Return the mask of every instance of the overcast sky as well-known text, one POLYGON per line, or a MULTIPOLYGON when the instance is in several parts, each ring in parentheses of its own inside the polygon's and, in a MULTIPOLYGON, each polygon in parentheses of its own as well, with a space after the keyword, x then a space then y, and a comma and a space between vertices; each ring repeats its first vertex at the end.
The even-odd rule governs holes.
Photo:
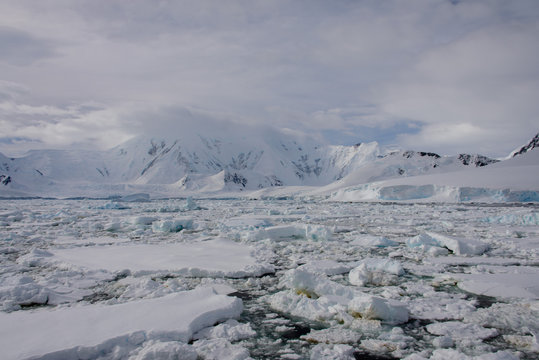
POLYGON ((199 116, 250 125, 263 124, 309 134, 329 143, 348 144, 368 141, 445 154, 476 152, 501 157, 539 132, 539 0, 320 0, 217 0, 213 1, 103 0, 0 0, 0 151, 15 157, 32 148, 108 148, 138 134, 169 134, 189 126, 199 116))

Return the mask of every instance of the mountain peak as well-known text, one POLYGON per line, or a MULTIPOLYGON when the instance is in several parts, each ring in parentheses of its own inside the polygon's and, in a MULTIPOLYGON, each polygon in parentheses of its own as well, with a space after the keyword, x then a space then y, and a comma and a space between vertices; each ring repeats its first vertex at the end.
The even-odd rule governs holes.
POLYGON ((526 153, 535 148, 539 148, 539 133, 537 133, 530 141, 529 143, 517 150, 513 151, 510 155, 510 157, 513 157, 526 153))

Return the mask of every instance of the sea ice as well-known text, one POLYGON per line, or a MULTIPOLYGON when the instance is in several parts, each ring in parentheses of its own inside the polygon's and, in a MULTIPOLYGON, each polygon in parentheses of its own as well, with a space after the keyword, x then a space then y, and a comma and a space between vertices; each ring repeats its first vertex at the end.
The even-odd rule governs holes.
POLYGON ((326 329, 316 330, 311 329, 309 333, 301 336, 301 338, 312 343, 339 344, 355 344, 359 342, 362 336, 361 332, 340 327, 331 327, 326 329))
POLYGON ((146 193, 136 193, 134 194, 126 195, 121 197, 117 199, 115 199, 116 201, 125 202, 146 202, 150 201, 150 195, 146 193))
POLYGON ((172 294, 160 298, 145 300, 139 300, 117 305, 89 305, 49 310, 45 309, 36 311, 20 311, 7 314, 0 312, 0 345, 2 356, 8 359, 20 359, 38 356, 45 358, 91 358, 109 351, 117 345, 124 344, 138 345, 147 340, 175 340, 185 343, 191 339, 193 333, 221 321, 239 317, 243 309, 241 299, 215 294, 212 288, 206 288, 172 294))
MULTIPOLYGON (((471 359, 536 359, 538 354, 539 310, 537 295, 537 260, 539 253, 539 228, 527 216, 538 212, 534 204, 449 204, 333 203, 316 197, 281 200, 209 199, 196 200, 205 211, 187 210, 185 198, 136 203, 119 203, 130 209, 100 209, 110 200, 3 200, 0 205, 0 328, 13 328, 5 316, 14 314, 36 322, 36 329, 15 335, 40 340, 51 330, 53 341, 62 316, 73 316, 77 324, 65 323, 82 337, 95 337, 93 329, 78 329, 92 324, 92 309, 111 317, 111 330, 124 321, 134 323, 154 301, 210 286, 214 291, 209 297, 237 293, 246 303, 241 319, 249 319, 249 324, 230 320, 212 327, 199 327, 191 345, 161 335, 149 336, 146 328, 92 345, 81 342, 61 351, 90 360, 103 359, 222 358, 228 356, 262 358, 272 356, 293 359, 339 357, 340 344, 351 345, 351 356, 392 356, 396 358, 471 359), (161 226, 161 222, 190 218, 197 229, 175 233, 161 226), (426 331, 435 322, 460 324, 443 336, 426 331), (366 286, 351 285, 350 276, 361 264, 366 286), (470 333, 497 332, 501 335, 483 340, 477 337, 457 338, 470 329, 470 333), (166 231, 152 232, 153 224, 166 231), (421 233, 416 244, 411 239, 421 233), (332 241, 313 241, 326 237, 332 241), (274 275, 259 276, 276 271, 274 275)), ((178 301, 173 309, 152 307, 152 311, 165 312, 172 322, 184 306, 203 306, 204 299, 195 296, 190 300, 178 301)), ((36 357, 57 358, 62 354, 36 350, 36 357)), ((19 342, 9 335, 0 345, 19 342)))
POLYGON ((507 214, 501 215, 488 217, 483 220, 489 223, 502 224, 515 225, 539 225, 539 212, 531 212, 527 213, 507 214))
POLYGON ((269 227, 271 223, 268 219, 264 218, 260 218, 251 216, 239 216, 241 217, 232 218, 227 220, 223 222, 224 227, 234 229, 242 229, 249 230, 253 231, 259 228, 269 227))
POLYGON ((332 231, 326 227, 321 225, 302 224, 296 223, 298 224, 286 225, 281 225, 263 228, 247 234, 246 235, 247 240, 257 240, 270 239, 274 241, 284 241, 296 239, 303 239, 317 241, 331 240, 332 235, 332 231))
POLYGON ((398 358, 402 358, 404 353, 403 349, 407 349, 414 339, 412 337, 405 335, 402 329, 398 327, 394 327, 388 332, 384 332, 379 335, 377 339, 366 339, 361 341, 361 347, 375 353, 390 353, 394 356, 398 358))
POLYGON ((287 271, 281 280, 281 285, 291 289, 296 292, 284 291, 270 296, 270 304, 274 309, 290 313, 295 316, 299 316, 314 320, 329 319, 336 317, 343 321, 352 321, 354 316, 366 319, 379 319, 391 323, 402 323, 408 321, 408 310, 404 305, 360 292, 352 287, 342 285, 328 279, 322 274, 314 274, 304 269, 295 269, 287 271))
POLYGON ((518 304, 504 303, 494 303, 491 307, 478 309, 477 312, 473 313, 467 321, 476 322, 489 327, 494 327, 507 330, 512 329, 530 329, 536 332, 539 332, 539 302, 535 301, 536 302, 518 304))
POLYGON ((315 321, 328 321, 335 316, 335 312, 330 312, 329 309, 339 304, 338 303, 326 297, 322 297, 314 299, 308 296, 300 295, 291 291, 281 291, 270 296, 268 300, 272 309, 297 317, 299 317, 315 321))
POLYGON ((427 325, 426 329, 429 333, 440 336, 447 336, 455 340, 474 339, 479 339, 481 340, 493 337, 499 334, 498 333, 497 329, 485 328, 476 324, 466 324, 459 321, 449 321, 447 322, 440 322, 427 325))
POLYGON ((351 284, 359 286, 364 286, 368 284, 381 285, 388 285, 392 283, 393 277, 402 275, 404 274, 404 270, 402 266, 399 262, 393 260, 374 258, 369 258, 360 261, 358 266, 351 270, 349 274, 349 280, 351 284))
POLYGON ((356 245, 366 247, 373 247, 382 248, 386 247, 397 246, 398 244, 397 242, 390 240, 383 236, 362 235, 350 242, 351 245, 356 245))
POLYGON ((207 360, 219 360, 223 359, 238 360, 246 360, 251 358, 247 349, 238 344, 231 344, 227 339, 216 338, 218 339, 205 339, 194 342, 193 346, 201 358, 207 360))
POLYGON ((310 360, 354 360, 354 348, 351 346, 342 344, 330 345, 322 344, 318 344, 312 348, 310 356, 310 360))
POLYGON ((469 356, 456 350, 452 349, 438 349, 433 352, 431 357, 427 358, 420 356, 412 355, 405 358, 407 360, 518 360, 519 358, 508 351, 499 351, 495 353, 485 354, 477 356, 469 356))
POLYGON ((162 285, 157 281, 147 277, 136 278, 132 277, 127 277, 118 281, 119 286, 126 285, 125 289, 118 298, 119 301, 124 301, 128 299, 149 298, 160 297, 175 292, 187 290, 178 278, 173 278, 167 279, 162 285))
POLYGON ((403 284, 410 299, 406 302, 412 318, 428 320, 446 320, 461 319, 469 317, 476 309, 474 300, 466 300, 464 294, 456 293, 448 293, 441 291, 436 291, 435 288, 429 285, 419 284, 416 281, 403 284))
POLYGON ((476 266, 476 273, 468 274, 452 274, 451 276, 459 280, 458 285, 463 290, 476 294, 504 298, 539 299, 539 268, 531 266, 476 266))
POLYGON ((25 261, 35 262, 45 260, 60 266, 99 270, 103 269, 112 272, 118 272, 128 270, 137 275, 159 272, 172 273, 194 276, 231 277, 236 278, 250 276, 257 276, 274 271, 272 264, 258 262, 251 254, 254 250, 249 246, 240 244, 230 240, 220 238, 211 240, 190 243, 162 244, 143 244, 120 246, 99 246, 58 249, 44 255, 36 254, 31 258, 25 258, 25 261))
POLYGON ((358 296, 351 300, 348 305, 349 310, 353 315, 358 314, 361 318, 370 319, 379 319, 392 324, 406 323, 409 318, 407 307, 403 304, 392 302, 382 298, 368 295, 363 296, 358 296))
POLYGON ((152 223, 152 232, 178 232, 184 229, 189 229, 193 228, 193 220, 190 218, 176 218, 172 220, 162 220, 156 221, 152 223))
POLYGON ((309 271, 307 272, 329 275, 333 275, 342 274, 347 272, 351 270, 351 265, 346 264, 342 263, 332 260, 312 260, 301 266, 300 265, 299 269, 303 269, 309 271))
POLYGON ((407 246, 411 248, 421 248, 426 251, 428 251, 432 248, 439 248, 444 247, 450 250, 457 255, 479 255, 483 253, 488 249, 488 245, 480 241, 469 239, 463 239, 431 232, 427 232, 406 240, 407 246))
POLYGON ((23 305, 46 304, 48 301, 50 291, 42 286, 35 283, 33 279, 27 276, 24 276, 17 279, 10 285, 5 285, 0 287, 0 300, 3 304, 3 309, 8 311, 17 310, 23 305))
POLYGON ((96 209, 107 210, 112 210, 110 209, 119 210, 126 210, 131 208, 119 202, 113 201, 110 202, 106 203, 107 204, 97 206, 96 209))
POLYGON ((151 340, 144 343, 142 349, 136 350, 129 354, 129 360, 175 360, 179 359, 184 360, 197 360, 198 355, 193 346, 175 341, 166 341, 164 342, 151 340))
POLYGON ((141 225, 146 226, 150 225, 155 221, 158 219, 156 217, 144 216, 135 216, 137 217, 133 217, 130 219, 130 223, 133 225, 141 225))
POLYGON ((53 257, 53 255, 51 252, 33 247, 29 253, 24 255, 17 258, 17 263, 25 266, 32 267, 36 267, 47 262, 47 259, 53 257))
POLYGON ((219 339, 217 338, 225 339, 229 341, 237 341, 246 339, 252 337, 256 335, 256 333, 249 324, 240 324, 236 319, 230 319, 225 322, 215 326, 206 328, 201 330, 193 335, 193 339, 197 340, 202 339, 219 339))
POLYGON ((187 211, 197 210, 201 210, 202 209, 195 201, 192 197, 187 197, 186 202, 184 209, 187 211))
POLYGON ((353 298, 358 292, 354 289, 330 280, 324 274, 316 274, 301 268, 288 270, 282 277, 280 281, 281 286, 287 287, 307 296, 316 297, 327 295, 342 297, 348 301, 353 298))

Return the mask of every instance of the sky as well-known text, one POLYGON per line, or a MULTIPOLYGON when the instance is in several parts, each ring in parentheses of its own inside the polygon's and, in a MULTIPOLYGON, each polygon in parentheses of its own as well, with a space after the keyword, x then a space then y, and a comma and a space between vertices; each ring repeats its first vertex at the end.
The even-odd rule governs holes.
POLYGON ((448 154, 466 152, 501 157, 531 139, 539 130, 539 0, 225 0, 172 1, 162 0, 0 0, 0 153, 18 157, 30 149, 107 149, 140 134, 171 134, 189 130, 202 117, 228 124, 271 127, 309 135, 324 143, 341 144, 376 141, 383 145, 448 154))

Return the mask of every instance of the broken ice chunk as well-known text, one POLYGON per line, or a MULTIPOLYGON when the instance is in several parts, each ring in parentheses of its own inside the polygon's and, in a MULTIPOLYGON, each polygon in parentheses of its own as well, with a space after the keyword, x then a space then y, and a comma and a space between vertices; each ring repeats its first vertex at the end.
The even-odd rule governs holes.
POLYGON ((458 238, 431 232, 427 232, 406 240, 407 246, 411 248, 420 248, 427 252, 432 248, 442 248, 444 247, 450 250, 457 255, 479 255, 483 253, 488 249, 488 245, 480 241, 469 239, 458 238))
POLYGON ((394 302, 390 303, 388 300, 373 296, 367 295, 362 295, 354 298, 348 305, 349 311, 354 315, 367 319, 378 319, 395 324, 407 322, 409 317, 408 310, 405 305, 394 302))
POLYGON ((121 197, 118 199, 116 199, 116 201, 127 202, 149 202, 150 200, 150 195, 146 193, 136 193, 134 194, 126 195, 121 197))
POLYGON ((256 333, 249 324, 240 324, 237 320, 231 319, 223 323, 216 326, 212 327, 205 328, 193 335, 193 339, 197 340, 200 339, 215 339, 220 338, 225 339, 229 341, 237 341, 245 339, 252 337, 256 335, 256 333))
POLYGON ((332 230, 322 225, 302 224, 298 223, 297 224, 287 225, 282 225, 269 227, 248 233, 246 236, 247 240, 257 240, 270 239, 276 241, 281 241, 297 239, 303 239, 315 241, 320 241, 331 240, 332 234, 332 230))
POLYGON ((193 220, 190 218, 179 218, 181 219, 168 220, 164 220, 156 221, 152 223, 152 230, 155 234, 155 232, 178 232, 184 229, 189 229, 193 228, 193 220))
POLYGON ((309 272, 322 274, 329 275, 333 275, 342 274, 350 271, 351 267, 352 266, 332 260, 312 260, 301 266, 298 268, 308 270, 309 272))
POLYGON ((326 360, 351 360, 355 359, 354 354, 354 349, 352 346, 341 344, 332 345, 322 344, 318 344, 312 348, 311 353, 310 359, 313 360, 325 359, 326 360))
POLYGON ((404 274, 404 270, 402 266, 399 262, 393 260, 374 258, 371 258, 360 261, 358 266, 350 271, 349 276, 349 280, 351 284, 359 286, 364 286, 368 284, 381 285, 390 285, 393 281, 393 277, 402 275, 404 274))
POLYGON ((133 217, 130 219, 130 223, 133 225, 151 225, 155 220, 156 222, 157 218, 148 216, 135 216, 137 217, 133 217))
POLYGON ((129 360, 147 360, 170 359, 195 360, 197 359, 197 353, 193 346, 178 342, 166 341, 164 342, 152 340, 146 342, 141 350, 136 350, 137 354, 130 354, 129 360))
POLYGON ((476 324, 466 324, 459 321, 449 321, 447 322, 440 322, 427 325, 426 330, 432 334, 442 336, 448 336, 455 340, 464 339, 479 339, 481 340, 493 337, 498 335, 498 331, 495 329, 485 328, 476 324))
POLYGON ((216 338, 218 339, 207 339, 199 340, 193 343, 193 346, 196 350, 200 358, 210 360, 228 359, 235 360, 246 360, 251 359, 248 350, 239 344, 231 344, 227 339, 216 338))
POLYGON ((390 240, 383 236, 363 235, 349 243, 352 245, 357 245, 367 247, 376 247, 381 248, 386 247, 397 246, 398 244, 397 242, 390 240))

